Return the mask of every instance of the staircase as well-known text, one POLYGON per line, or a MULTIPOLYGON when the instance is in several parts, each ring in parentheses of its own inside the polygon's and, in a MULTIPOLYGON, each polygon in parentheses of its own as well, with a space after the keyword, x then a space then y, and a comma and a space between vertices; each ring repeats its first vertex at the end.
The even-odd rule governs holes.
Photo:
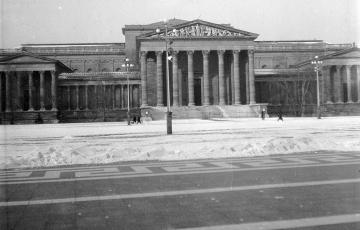
MULTIPOLYGON (((192 106, 170 107, 173 114, 173 119, 202 119, 225 118, 230 118, 253 117, 259 117, 260 112, 263 105, 261 104, 256 104, 252 105, 232 105, 220 106, 216 105, 208 106, 192 106)), ((146 110, 153 120, 161 120, 166 119, 166 107, 147 107, 142 109, 142 116, 145 116, 146 110)))

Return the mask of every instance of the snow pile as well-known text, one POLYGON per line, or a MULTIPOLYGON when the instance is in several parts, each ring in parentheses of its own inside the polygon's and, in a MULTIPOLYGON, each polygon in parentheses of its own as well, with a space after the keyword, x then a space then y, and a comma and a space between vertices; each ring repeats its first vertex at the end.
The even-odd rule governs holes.
POLYGON ((212 158, 260 156, 275 154, 286 154, 324 150, 353 151, 360 151, 360 118, 354 117, 348 118, 327 118, 320 121, 313 118, 288 118, 284 123, 271 119, 260 121, 256 119, 230 119, 213 121, 193 120, 175 120, 173 125, 174 135, 165 135, 165 121, 155 121, 142 125, 128 126, 122 123, 101 123, 44 125, 4 126, 4 129, 0 152, 0 168, 27 167, 38 167, 77 164, 99 164, 122 161, 149 160, 174 160, 212 158))

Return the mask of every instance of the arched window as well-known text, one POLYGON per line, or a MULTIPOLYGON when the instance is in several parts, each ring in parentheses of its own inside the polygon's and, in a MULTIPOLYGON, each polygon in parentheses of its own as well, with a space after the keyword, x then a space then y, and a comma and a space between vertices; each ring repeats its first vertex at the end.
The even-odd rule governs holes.
POLYGON ((75 68, 74 70, 73 68, 73 72, 79 72, 79 70, 75 68))

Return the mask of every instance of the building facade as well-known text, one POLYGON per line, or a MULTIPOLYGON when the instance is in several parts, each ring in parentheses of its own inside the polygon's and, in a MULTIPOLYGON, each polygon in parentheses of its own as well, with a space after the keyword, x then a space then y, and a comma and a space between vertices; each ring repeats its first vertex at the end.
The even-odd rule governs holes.
POLYGON ((217 24, 200 20, 188 21, 173 19, 165 23, 161 22, 144 25, 124 25, 125 43, 59 44, 25 44, 19 49, 0 51, 0 110, 2 123, 66 122, 87 121, 117 121, 124 120, 129 106, 133 114, 148 111, 154 119, 163 119, 167 103, 170 103, 175 118, 249 117, 258 116, 260 110, 265 106, 270 114, 280 110, 290 115, 312 115, 316 113, 317 93, 316 73, 311 62, 317 55, 321 61, 319 82, 321 106, 323 115, 360 115, 360 50, 352 44, 328 44, 320 40, 296 41, 257 41, 258 34, 237 29, 227 24, 217 24), (126 56, 134 66, 129 69, 125 64, 126 56), (166 76, 168 63, 169 81, 166 76))

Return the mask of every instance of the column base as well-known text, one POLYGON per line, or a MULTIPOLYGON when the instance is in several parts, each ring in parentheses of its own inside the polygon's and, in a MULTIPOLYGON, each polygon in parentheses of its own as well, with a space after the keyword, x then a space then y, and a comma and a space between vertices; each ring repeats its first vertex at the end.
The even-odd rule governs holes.
POLYGON ((148 104, 142 104, 141 107, 148 107, 148 104))
POLYGON ((195 104, 193 103, 189 103, 188 106, 195 106, 195 104))
POLYGON ((159 107, 163 107, 165 105, 163 104, 158 104, 155 106, 159 107))
POLYGON ((209 106, 211 104, 207 102, 206 102, 202 105, 205 106, 209 106))
POLYGON ((327 101, 326 104, 333 104, 333 102, 331 101, 327 101))

